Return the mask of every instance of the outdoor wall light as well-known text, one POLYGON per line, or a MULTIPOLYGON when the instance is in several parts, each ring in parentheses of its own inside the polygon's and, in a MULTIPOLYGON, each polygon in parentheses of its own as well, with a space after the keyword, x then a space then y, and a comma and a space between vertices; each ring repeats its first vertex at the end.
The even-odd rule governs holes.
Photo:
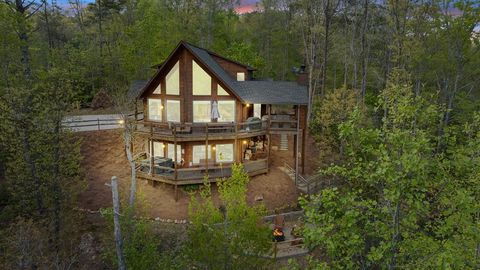
POLYGON ((247 143, 246 139, 245 141, 244 139, 243 144, 246 145, 247 143))

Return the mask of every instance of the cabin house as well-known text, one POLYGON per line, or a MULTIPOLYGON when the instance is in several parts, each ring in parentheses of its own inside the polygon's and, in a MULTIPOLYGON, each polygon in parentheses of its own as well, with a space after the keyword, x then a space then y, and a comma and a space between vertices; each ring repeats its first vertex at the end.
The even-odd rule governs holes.
POLYGON ((178 185, 201 183, 206 175, 211 183, 229 175, 232 163, 242 163, 247 173, 251 176, 268 173, 273 140, 280 140, 281 136, 293 138, 294 149, 291 149, 297 171, 304 167, 305 151, 306 118, 308 95, 306 86, 295 82, 263 80, 254 80, 254 68, 182 41, 177 46, 164 63, 155 67, 157 71, 147 83, 137 82, 132 85, 131 91, 138 101, 143 104, 143 117, 137 118, 136 134, 144 143, 144 158, 139 162, 137 174, 139 178, 175 185, 175 190, 178 185))

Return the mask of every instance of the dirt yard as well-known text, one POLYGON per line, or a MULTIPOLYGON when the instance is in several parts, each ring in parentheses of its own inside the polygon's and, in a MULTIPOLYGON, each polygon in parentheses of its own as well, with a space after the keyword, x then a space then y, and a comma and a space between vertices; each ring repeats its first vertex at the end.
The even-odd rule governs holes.
MULTIPOLYGON (((124 153, 122 137, 119 130, 109 130, 107 131, 100 131, 77 133, 83 140, 81 151, 84 157, 82 164, 88 186, 85 192, 81 193, 80 200, 81 207, 92 210, 111 206, 111 189, 106 185, 114 174, 119 178, 122 196, 126 196, 129 187, 130 177, 130 170, 124 153)), ((253 204, 257 195, 263 195, 263 202, 269 211, 279 208, 290 208, 295 207, 297 203, 298 193, 293 181, 283 172, 278 168, 284 161, 293 164, 293 155, 290 151, 272 151, 272 166, 269 174, 253 177, 248 186, 248 201, 253 204)), ((138 198, 143 201, 146 209, 145 215, 152 218, 159 217, 165 219, 183 219, 188 218, 188 206, 190 199, 189 195, 179 188, 179 199, 175 202, 173 186, 163 184, 151 185, 143 180, 138 180, 138 198)), ((307 171, 311 171, 308 160, 311 159, 311 154, 307 153, 307 171)), ((214 198, 218 198, 218 194, 214 184, 213 191, 214 198)), ((307 149, 311 148, 307 144, 307 149)))

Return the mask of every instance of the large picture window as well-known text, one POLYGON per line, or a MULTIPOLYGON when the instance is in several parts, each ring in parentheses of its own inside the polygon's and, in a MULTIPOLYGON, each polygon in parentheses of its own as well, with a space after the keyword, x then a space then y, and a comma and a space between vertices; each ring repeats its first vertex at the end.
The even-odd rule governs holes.
POLYGON ((174 151, 174 144, 168 144, 167 155, 167 157, 178 163, 182 160, 181 153, 181 145, 178 145, 177 143, 177 160, 175 161, 174 151))
POLYGON ((148 114, 149 120, 156 121, 162 121, 162 109, 163 109, 161 100, 159 99, 148 99, 148 114))
MULTIPOLYGON (((205 154, 206 149, 205 145, 194 145, 193 147, 193 151, 192 160, 193 164, 200 164, 200 161, 204 162, 205 161, 206 153, 205 154)), ((211 147, 212 146, 208 145, 208 159, 211 159, 211 147)))
POLYGON ((178 100, 167 100, 166 103, 166 107, 167 121, 172 122, 180 122, 180 101, 178 100))
POLYGON ((211 120, 211 102, 209 101, 193 101, 193 121, 196 122, 210 122, 211 120))
POLYGON ((159 142, 153 141, 153 153, 154 157, 164 157, 164 144, 161 142, 159 142))
POLYGON ((180 90, 179 83, 179 62, 177 62, 172 68, 165 78, 166 90, 166 94, 169 95, 179 95, 179 88, 180 90))
POLYGON ((233 144, 217 144, 216 147, 216 162, 218 163, 229 162, 233 162, 234 160, 234 153, 233 144))
POLYGON ((217 122, 234 122, 235 118, 235 101, 231 100, 224 101, 220 100, 219 102, 218 100, 218 106, 220 117, 217 122))
POLYGON ((192 61, 192 81, 193 95, 211 95, 211 78, 208 74, 208 73, 203 70, 195 61, 192 61))

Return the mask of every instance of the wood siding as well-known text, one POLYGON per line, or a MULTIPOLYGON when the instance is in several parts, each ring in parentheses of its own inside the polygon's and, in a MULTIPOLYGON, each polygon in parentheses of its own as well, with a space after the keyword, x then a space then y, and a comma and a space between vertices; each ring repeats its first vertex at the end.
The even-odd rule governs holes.
POLYGON ((249 80, 252 78, 249 78, 249 73, 246 67, 217 56, 212 55, 212 57, 235 81, 237 78, 237 72, 241 72, 245 73, 245 80, 249 80))

